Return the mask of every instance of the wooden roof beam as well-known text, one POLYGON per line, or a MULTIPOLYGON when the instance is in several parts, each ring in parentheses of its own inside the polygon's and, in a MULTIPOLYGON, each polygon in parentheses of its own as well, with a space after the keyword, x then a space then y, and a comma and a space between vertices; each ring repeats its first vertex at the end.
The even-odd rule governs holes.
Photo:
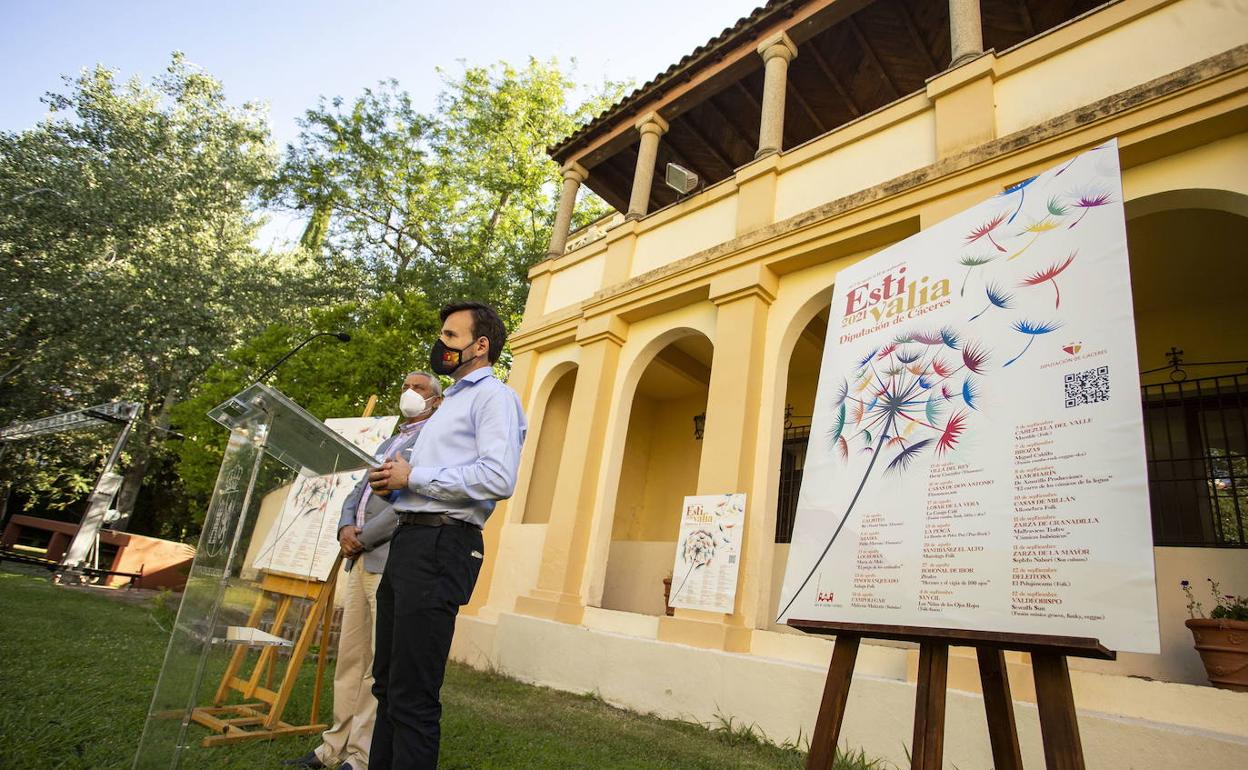
POLYGON ((862 113, 860 109, 846 88, 829 65, 812 40, 808 49, 816 63, 845 103, 853 117, 859 117, 862 113))
POLYGON ((787 32, 798 45, 869 4, 874 0, 811 0, 784 13, 776 13, 757 26, 737 33, 731 42, 709 52, 688 72, 676 74, 649 95, 619 109, 615 109, 587 133, 579 135, 556 148, 552 156, 559 162, 576 161, 589 168, 609 156, 630 131, 637 116, 653 111, 670 121, 700 102, 699 91, 714 90, 724 86, 728 80, 740 77, 742 72, 757 65, 757 42, 777 32, 787 32))
MULTIPOLYGON (((704 103, 715 115, 719 119, 745 144, 747 148, 756 147, 757 143, 757 137, 752 137, 745 133, 737 123, 726 115, 714 100, 713 96, 707 99, 704 103)), ((746 149, 749 154, 748 158, 752 158, 753 151, 746 149)))
POLYGON ((933 73, 940 72, 939 67, 928 47, 924 42, 905 0, 899 0, 900 15, 911 39, 914 44, 922 53, 930 68, 933 73))
POLYGON ((862 32, 855 19, 851 16, 846 21, 847 26, 855 40, 863 50, 865 58, 880 72, 884 83, 888 88, 892 100, 898 99, 901 95, 899 91, 862 32))
POLYGON ((1034 37, 1036 33, 1035 29, 1035 25, 1028 6, 1027 0, 1021 0, 1018 4, 1019 10, 1028 38, 1034 37))
MULTIPOLYGON (((690 118, 687 113, 686 118, 679 124, 683 130, 687 130, 700 144, 704 146, 712 157, 727 170, 726 176, 732 176, 736 167, 720 150, 717 145, 707 138, 690 118)), ((673 132, 669 131, 669 138, 673 132)), ((704 180, 710 177, 703 177, 704 180)))
POLYGON ((813 109, 809 103, 794 85, 791 79, 786 79, 786 92, 794 98, 798 105, 817 128, 819 134, 826 133, 828 129, 824 123, 813 109))

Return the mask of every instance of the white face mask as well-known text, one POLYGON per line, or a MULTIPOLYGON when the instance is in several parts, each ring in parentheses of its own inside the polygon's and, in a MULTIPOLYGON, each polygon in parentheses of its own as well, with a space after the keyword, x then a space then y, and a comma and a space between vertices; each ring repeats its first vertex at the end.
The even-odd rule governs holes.
POLYGON ((403 415, 408 418, 413 418, 423 413, 428 408, 428 404, 424 397, 413 389, 405 389, 402 394, 400 400, 400 410, 403 415))

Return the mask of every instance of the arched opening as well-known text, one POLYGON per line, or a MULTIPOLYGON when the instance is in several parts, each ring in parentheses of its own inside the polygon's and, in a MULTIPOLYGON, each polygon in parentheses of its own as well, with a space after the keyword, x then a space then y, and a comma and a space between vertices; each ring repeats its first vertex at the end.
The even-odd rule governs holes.
POLYGON ((641 375, 633 395, 612 522, 610 550, 607 557, 601 607, 650 615, 664 615, 663 579, 670 575, 684 496, 696 494, 701 453, 700 421, 705 416, 713 349, 708 337, 693 332, 669 343, 654 356, 641 375))
POLYGON ((783 434, 780 450, 776 505, 770 617, 774 617, 787 563, 806 455, 830 313, 826 296, 830 290, 815 300, 819 308, 802 328, 791 348, 784 383, 784 409, 783 434))
MULTIPOLYGON (((1163 546, 1248 547, 1248 367, 1248 323, 1244 323, 1242 288, 1248 281, 1248 267, 1244 244, 1248 242, 1248 217, 1227 208, 1161 208, 1154 206, 1127 222, 1133 297, 1142 385, 1147 460, 1155 545, 1163 546)), ((1179 205, 1201 201, 1172 196, 1164 202, 1179 205)))
POLYGON ((546 524, 549 520, 561 458, 568 427, 568 422, 577 375, 577 370, 574 366, 558 378, 547 399, 538 437, 527 501, 524 506, 522 524, 546 524))

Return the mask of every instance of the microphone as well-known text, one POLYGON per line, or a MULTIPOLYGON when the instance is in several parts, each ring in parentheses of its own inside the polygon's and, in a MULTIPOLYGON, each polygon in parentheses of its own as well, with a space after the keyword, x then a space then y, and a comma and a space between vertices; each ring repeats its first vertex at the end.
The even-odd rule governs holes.
POLYGON ((340 341, 345 343, 351 341, 351 335, 344 332, 336 332, 334 333, 324 332, 314 334, 301 342, 279 359, 256 379, 254 383, 261 383, 266 379, 284 362, 310 342, 320 337, 333 337, 340 341))

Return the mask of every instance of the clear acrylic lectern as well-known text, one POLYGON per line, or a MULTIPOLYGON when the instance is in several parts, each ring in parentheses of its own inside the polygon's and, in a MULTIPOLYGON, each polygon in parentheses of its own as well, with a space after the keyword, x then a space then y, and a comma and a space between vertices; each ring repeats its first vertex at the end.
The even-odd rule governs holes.
MULTIPOLYGON (((212 700, 221 701, 225 682, 218 688, 217 681, 230 676, 240 646, 252 649, 268 646, 278 649, 291 647, 290 640, 274 633, 256 632, 254 612, 261 587, 254 574, 246 576, 245 559, 256 523, 260 500, 270 488, 289 482, 291 470, 308 477, 356 471, 375 464, 373 458, 273 388, 255 383, 208 413, 231 432, 176 619, 134 763, 136 769, 178 767, 195 743, 191 730, 192 713, 212 700)), ((264 691, 262 683, 254 682, 251 690, 264 691)))

